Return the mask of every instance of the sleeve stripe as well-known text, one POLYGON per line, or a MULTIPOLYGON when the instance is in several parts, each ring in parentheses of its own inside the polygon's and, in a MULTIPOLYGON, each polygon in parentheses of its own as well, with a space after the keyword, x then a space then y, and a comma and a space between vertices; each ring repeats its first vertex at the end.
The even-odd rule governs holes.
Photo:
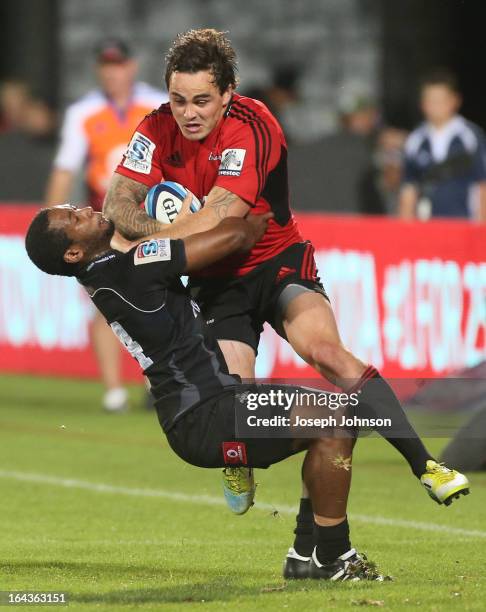
MULTIPOLYGON (((257 114, 253 109, 246 108, 247 111, 261 127, 262 131, 266 134, 266 142, 268 142, 268 147, 265 155, 264 166, 263 171, 267 171, 269 164, 271 153, 271 145, 270 147, 271 140, 271 136, 270 131, 266 122, 260 117, 257 114)), ((237 100, 236 104, 238 105, 239 103, 237 100)))
MULTIPOLYGON (((270 146, 271 140, 271 136, 270 131, 267 124, 254 110, 244 106, 238 99, 234 104, 239 112, 247 116, 252 119, 260 125, 261 129, 265 132, 267 137, 268 143, 270 146)), ((268 167, 269 162, 271 153, 271 148, 269 145, 266 154, 264 153, 265 160, 263 170, 265 171, 268 167)))
POLYGON ((252 130, 254 135, 256 147, 256 163, 258 179, 258 196, 262 192, 265 172, 268 165, 270 155, 269 136, 268 129, 257 115, 251 116, 250 114, 239 108, 237 109, 233 107, 230 112, 230 116, 238 119, 244 123, 248 124, 252 130), (259 138, 261 138, 261 143, 260 145, 259 138), (261 161, 260 158, 260 152, 261 154, 261 161))
POLYGON ((247 117, 250 122, 254 122, 259 127, 262 134, 262 153, 263 157, 262 164, 263 164, 262 171, 265 172, 270 158, 270 147, 269 145, 271 141, 270 133, 265 123, 253 110, 241 105, 237 100, 233 105, 234 111, 246 117, 247 117), (268 150, 266 149, 268 144, 268 150))
POLYGON ((258 133, 257 127, 254 122, 247 119, 243 117, 238 115, 232 110, 229 115, 238 119, 244 123, 249 125, 252 131, 255 140, 255 144, 256 166, 258 183, 257 192, 257 197, 259 197, 263 186, 263 157, 260 163, 260 149, 264 147, 263 140, 263 132, 258 133), (260 144, 259 135, 262 139, 262 144, 260 144))

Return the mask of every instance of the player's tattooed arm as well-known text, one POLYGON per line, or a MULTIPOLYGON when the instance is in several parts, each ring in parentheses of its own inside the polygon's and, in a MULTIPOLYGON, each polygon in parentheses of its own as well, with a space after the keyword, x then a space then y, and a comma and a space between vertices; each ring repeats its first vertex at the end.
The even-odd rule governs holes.
POLYGON ((199 211, 195 213, 190 213, 190 203, 193 195, 187 197, 181 211, 174 222, 169 226, 158 226, 163 228, 158 230, 146 238, 155 238, 168 237, 172 239, 183 239, 196 233, 205 232, 214 228, 224 219, 228 217, 237 217, 242 218, 246 216, 250 208, 246 203, 237 196, 225 189, 218 187, 213 187, 210 192, 205 201, 204 207, 199 211))
POLYGON ((206 200, 205 207, 207 211, 214 219, 216 223, 229 216, 244 217, 249 211, 249 205, 247 204, 237 196, 231 192, 221 187, 214 187, 210 192, 206 200))
POLYGON ((104 201, 103 210, 105 216, 113 221, 117 230, 125 237, 132 241, 154 233, 160 231, 163 227, 160 223, 150 218, 140 206, 140 203, 145 199, 148 189, 145 185, 122 175, 115 173, 111 181, 110 186, 104 201))
POLYGON ((195 233, 207 231, 213 229, 224 219, 228 217, 238 217, 242 218, 246 216, 250 209, 249 205, 236 195, 229 191, 223 188, 215 186, 211 190, 205 200, 204 207, 199 211, 195 213, 191 213, 189 207, 189 200, 183 206, 181 211, 173 223, 170 228, 170 237, 182 239, 195 233))

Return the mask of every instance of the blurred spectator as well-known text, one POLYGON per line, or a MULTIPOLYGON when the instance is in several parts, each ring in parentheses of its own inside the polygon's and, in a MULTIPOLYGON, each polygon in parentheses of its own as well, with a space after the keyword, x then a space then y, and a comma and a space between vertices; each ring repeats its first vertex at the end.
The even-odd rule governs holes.
POLYGON ((271 85, 266 88, 260 87, 250 88, 243 92, 243 95, 262 101, 277 119, 285 132, 286 138, 288 142, 292 142, 294 134, 296 119, 294 115, 297 108, 299 99, 298 86, 298 80, 300 73, 299 69, 295 66, 291 65, 281 65, 274 70, 271 76, 271 85))
POLYGON ((26 132, 35 137, 40 138, 46 138, 52 141, 55 130, 55 120, 54 115, 47 105, 43 101, 36 99, 32 99, 29 104, 25 114, 25 119, 24 128, 26 132))
POLYGON ((43 195, 45 180, 48 173, 54 151, 53 141, 54 123, 54 115, 46 104, 33 96, 27 84, 17 80, 7 80, 0 85, 0 158, 2 162, 2 180, 0 186, 0 199, 8 201, 39 201, 43 195))
MULTIPOLYGON (((64 202, 69 199, 76 174, 80 169, 84 169, 89 204, 97 210, 101 210, 106 189, 110 178, 137 126, 144 116, 167 100, 167 95, 142 82, 135 82, 138 66, 129 48, 122 40, 106 40, 96 50, 96 71, 100 87, 84 96, 67 109, 61 135, 61 141, 49 180, 45 199, 47 206, 64 202)), ((111 411, 121 411, 127 408, 127 391, 122 387, 121 374, 121 359, 119 342, 98 311, 93 318, 92 339, 105 389, 103 404, 104 408, 111 411)))
POLYGON ((287 135, 287 140, 292 141, 293 137, 293 112, 299 100, 298 89, 298 83, 299 71, 296 66, 288 65, 279 66, 274 72, 272 85, 264 92, 264 101, 281 125, 287 135))
POLYGON ((412 132, 405 145, 405 170, 400 199, 399 216, 404 219, 418 218, 425 220, 431 217, 451 217, 468 218, 486 221, 486 139, 481 129, 457 113, 462 103, 456 79, 452 74, 444 71, 438 71, 424 80, 421 89, 421 110, 426 121, 412 132))
POLYGON ((121 41, 108 40, 97 48, 96 71, 100 88, 89 92, 67 109, 61 132, 61 143, 54 162, 54 167, 47 186, 46 203, 50 205, 63 201, 69 197, 75 176, 80 169, 84 168, 89 203, 97 210, 101 210, 106 189, 112 174, 134 131, 144 115, 167 100, 167 95, 142 82, 135 82, 138 66, 127 45, 121 41))
POLYGON ((30 93, 27 84, 21 81, 13 80, 3 82, 0 88, 0 124, 1 132, 16 131, 23 128, 25 123, 24 119, 27 107, 30 100, 30 93))
POLYGON ((396 214, 400 192, 403 167, 403 149, 407 136, 407 132, 403 130, 392 127, 384 127, 378 135, 377 140, 375 154, 375 164, 378 169, 378 184, 387 214, 396 214))
POLYGON ((33 96, 28 86, 25 82, 17 80, 7 80, 0 87, 0 133, 17 132, 21 132, 36 137, 45 137, 49 138, 53 136, 55 125, 54 115, 46 104, 33 96))
POLYGON ((379 111, 375 102, 369 97, 355 92, 340 99, 340 116, 341 130, 312 143, 289 146, 290 185, 295 207, 300 209, 341 213, 370 214, 384 214, 392 205, 393 195, 397 192, 400 182, 400 152, 405 136, 401 131, 390 128, 379 128, 379 111))

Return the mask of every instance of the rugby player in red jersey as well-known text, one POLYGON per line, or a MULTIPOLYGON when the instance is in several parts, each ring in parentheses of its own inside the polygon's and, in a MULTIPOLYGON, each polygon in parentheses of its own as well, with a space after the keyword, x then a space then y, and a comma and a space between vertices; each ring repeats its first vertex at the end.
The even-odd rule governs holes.
MULTIPOLYGON (((209 29, 190 31, 177 37, 167 56, 166 81, 170 101, 147 116, 138 127, 113 178, 104 203, 104 213, 124 236, 133 240, 161 232, 164 237, 181 238, 213 228, 224 218, 272 211, 273 216, 263 237, 248 254, 229 258, 190 280, 191 288, 222 349, 230 372, 253 379, 258 342, 264 321, 268 321, 304 360, 329 380, 348 390, 360 390, 360 406, 366 406, 376 416, 393 420, 393 436, 385 429, 376 428, 406 459, 415 475, 439 503, 449 503, 462 476, 436 463, 410 424, 394 393, 375 368, 360 361, 343 346, 329 301, 317 275, 312 245, 302 239, 290 210, 287 174, 287 148, 284 135, 277 121, 261 102, 236 94, 236 55, 224 33, 209 29), (194 214, 180 215, 172 226, 163 226, 147 216, 140 206, 150 187, 162 180, 178 181, 205 202, 202 210, 194 214), (451 483, 447 493, 439 487, 444 477, 451 483)), ((287 577, 305 576, 310 556, 317 540, 327 556, 315 560, 319 563, 330 562, 348 549, 349 532, 341 501, 347 498, 348 489, 336 492, 317 508, 312 507, 305 488, 297 518, 296 538, 287 558, 284 573, 287 577)), ((247 469, 228 473, 237 479, 236 490, 251 490, 251 474, 247 469)), ((334 457, 341 454, 340 440, 332 440, 334 457)))

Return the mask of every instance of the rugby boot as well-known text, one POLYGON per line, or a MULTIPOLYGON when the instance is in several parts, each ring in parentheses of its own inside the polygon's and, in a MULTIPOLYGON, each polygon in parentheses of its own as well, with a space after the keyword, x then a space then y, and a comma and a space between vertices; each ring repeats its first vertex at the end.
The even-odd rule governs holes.
POLYGON ((222 472, 223 478, 223 490, 225 499, 229 508, 234 514, 241 515, 247 512, 250 507, 254 504, 254 498, 256 487, 254 479, 253 469, 246 467, 225 467, 222 472))
POLYGON ((430 497, 439 504, 450 505, 454 499, 459 499, 460 495, 468 495, 470 491, 469 486, 469 482, 466 476, 455 470, 447 468, 444 464, 436 462, 432 460, 428 460, 426 466, 426 472, 421 476, 420 480, 430 497))
POLYGON ((311 558, 305 556, 299 555, 293 547, 289 548, 289 549, 284 562, 283 571, 283 577, 286 579, 304 579, 309 578, 310 562, 311 558))
POLYGON ((363 580, 378 581, 390 580, 390 577, 386 577, 379 573, 375 564, 367 559, 366 555, 358 553, 353 547, 350 550, 343 554, 333 561, 323 564, 318 561, 315 548, 312 554, 309 569, 309 577, 313 579, 320 579, 334 581, 359 581, 363 580))

